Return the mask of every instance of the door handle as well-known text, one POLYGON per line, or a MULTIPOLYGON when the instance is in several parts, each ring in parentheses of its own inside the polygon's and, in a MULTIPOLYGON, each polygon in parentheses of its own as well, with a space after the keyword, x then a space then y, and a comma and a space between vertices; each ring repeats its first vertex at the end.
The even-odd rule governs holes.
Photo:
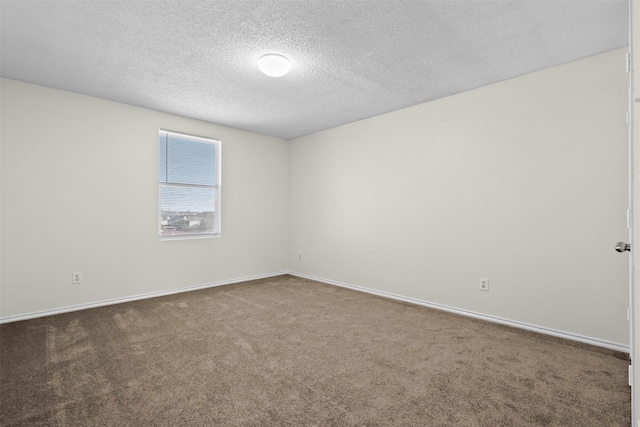
POLYGON ((627 243, 623 242, 618 242, 615 248, 616 251, 622 253, 626 251, 630 251, 631 249, 631 245, 627 243))

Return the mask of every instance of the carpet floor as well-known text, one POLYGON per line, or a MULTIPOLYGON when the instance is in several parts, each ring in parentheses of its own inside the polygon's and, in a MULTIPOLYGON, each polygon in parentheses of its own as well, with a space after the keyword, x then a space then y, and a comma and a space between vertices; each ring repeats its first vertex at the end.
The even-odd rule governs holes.
POLYGON ((630 426, 630 389, 627 384, 628 355, 600 348, 400 302, 290 276, 265 279, 0 325, 0 424, 4 426, 494 426, 630 426))

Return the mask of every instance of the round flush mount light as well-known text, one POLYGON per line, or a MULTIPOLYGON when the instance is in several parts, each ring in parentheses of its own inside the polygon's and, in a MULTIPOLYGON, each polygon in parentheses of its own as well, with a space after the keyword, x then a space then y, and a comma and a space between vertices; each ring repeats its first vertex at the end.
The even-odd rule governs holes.
POLYGON ((264 54, 258 61, 258 65, 261 71, 268 76, 275 77, 280 77, 286 75, 290 71, 291 67, 289 60, 285 57, 281 55, 277 54, 264 54))

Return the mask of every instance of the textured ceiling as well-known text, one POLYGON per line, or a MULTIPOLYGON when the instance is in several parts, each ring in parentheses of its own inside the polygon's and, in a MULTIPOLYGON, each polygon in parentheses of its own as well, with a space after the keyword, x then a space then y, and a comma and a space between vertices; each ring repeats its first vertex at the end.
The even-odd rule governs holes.
POLYGON ((304 0, 120 1, 21 1, 1 0, 0 5, 1 27, 0 69, 2 76, 289 139, 482 86, 628 45, 628 1, 504 0, 500 1, 304 0), (260 73, 255 61, 268 51, 283 54, 292 60, 292 71, 283 78, 271 78, 260 73))

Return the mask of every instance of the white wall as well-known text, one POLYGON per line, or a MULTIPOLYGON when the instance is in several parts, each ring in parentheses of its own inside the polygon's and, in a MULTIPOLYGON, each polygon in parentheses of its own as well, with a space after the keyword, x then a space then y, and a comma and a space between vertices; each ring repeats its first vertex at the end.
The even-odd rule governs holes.
POLYGON ((2 272, 0 314, 2 318, 126 297, 248 277, 267 275, 287 270, 288 226, 288 145, 287 141, 53 89, 1 79, 2 272), (218 239, 157 241, 157 137, 159 128, 222 139, 222 237, 218 239), (84 273, 84 284, 71 285, 71 272, 79 270, 84 273))
POLYGON ((627 179, 627 152, 625 48, 501 83, 292 140, 290 184, 290 269, 295 273, 467 310, 624 346, 628 344, 628 257, 614 252, 615 242, 626 239, 627 179), (490 292, 479 292, 479 277, 490 278, 490 292))
POLYGON ((134 107, 5 79, 1 79, 1 248, 0 319, 126 297, 271 274, 286 271, 449 306, 627 346, 629 328, 626 321, 628 257, 613 252, 615 242, 626 239, 627 177, 626 79, 622 49, 505 82, 300 138, 291 142, 134 107), (157 128, 164 128, 223 139, 223 238, 159 242, 156 237, 157 183, 157 128), (71 285, 71 271, 83 270, 85 284, 71 285), (491 292, 478 291, 478 278, 490 277, 491 292))

